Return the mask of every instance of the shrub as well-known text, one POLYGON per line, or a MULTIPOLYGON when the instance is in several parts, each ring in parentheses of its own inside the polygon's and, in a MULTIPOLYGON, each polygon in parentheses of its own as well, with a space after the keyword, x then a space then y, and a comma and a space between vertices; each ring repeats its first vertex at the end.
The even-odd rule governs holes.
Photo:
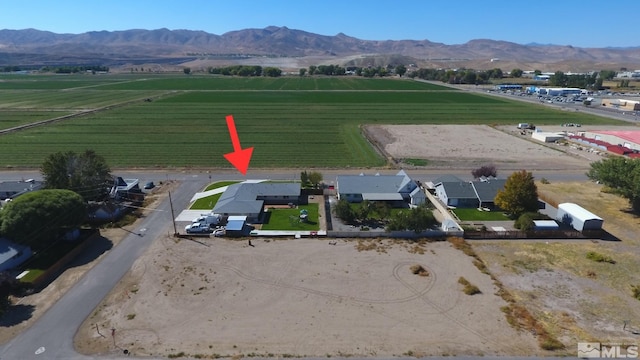
POLYGON ((423 276, 429 276, 429 272, 423 267, 421 265, 415 264, 410 267, 411 272, 416 275, 423 276))
POLYGON ((615 264, 616 262, 611 257, 592 251, 591 251, 586 254, 586 258, 593 261, 600 262, 606 262, 611 264, 615 264))
POLYGON ((468 295, 473 295, 481 293, 480 289, 476 286, 472 284, 466 279, 463 277, 458 278, 458 283, 462 284, 464 287, 463 292, 468 295))
POLYGON ((536 212, 528 212, 521 214, 518 218, 514 223, 514 227, 521 230, 525 231, 529 231, 533 229, 534 225, 534 220, 544 220, 551 219, 547 215, 536 212))
POLYGON ((635 299, 640 300, 640 285, 631 285, 632 290, 632 294, 635 299))

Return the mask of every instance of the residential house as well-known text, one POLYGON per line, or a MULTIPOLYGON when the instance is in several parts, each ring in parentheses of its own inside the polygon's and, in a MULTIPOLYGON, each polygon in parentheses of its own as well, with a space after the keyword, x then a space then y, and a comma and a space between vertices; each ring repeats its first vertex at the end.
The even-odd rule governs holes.
POLYGON ((489 208, 495 208, 494 199, 498 191, 503 189, 506 181, 504 179, 484 178, 472 181, 465 181, 453 175, 448 175, 434 180, 435 188, 435 195, 446 205, 451 207, 472 208, 484 207, 489 208))
POLYGON ((0 238, 0 271, 5 271, 13 269, 20 265, 32 256, 32 252, 29 247, 17 244, 14 243, 5 238, 0 238))
POLYGON ((220 214, 224 216, 246 216, 246 221, 250 223, 260 222, 263 214, 265 205, 301 204, 301 188, 299 183, 245 183, 229 185, 225 191, 220 197, 212 211, 213 213, 220 214))
POLYGON ((21 181, 8 181, 0 182, 0 200, 12 199, 27 192, 32 191, 38 190, 44 187, 44 182, 31 179, 21 181))
POLYGON ((415 206, 425 203, 426 197, 418 185, 416 181, 413 180, 402 170, 395 175, 366 175, 362 174, 358 175, 343 175, 337 176, 336 183, 338 199, 344 199, 351 203, 358 203, 365 200, 372 201, 384 201, 389 203, 395 207, 405 207, 409 204, 415 206))

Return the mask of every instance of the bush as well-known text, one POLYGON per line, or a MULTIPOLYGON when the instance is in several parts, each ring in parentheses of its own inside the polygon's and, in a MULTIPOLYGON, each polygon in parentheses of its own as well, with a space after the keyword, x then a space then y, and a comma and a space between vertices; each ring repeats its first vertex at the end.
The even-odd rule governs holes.
POLYGON ((593 261, 600 262, 606 262, 611 264, 615 264, 616 262, 611 257, 592 251, 591 251, 586 254, 586 258, 593 261))
POLYGON ((632 294, 635 299, 640 300, 640 285, 631 285, 632 290, 632 294))
POLYGON ((429 276, 429 272, 420 265, 416 264, 410 267, 411 272, 416 275, 423 276, 429 276))
POLYGON ((521 230, 526 231, 533 230, 534 226, 534 220, 542 220, 551 219, 546 215, 542 214, 538 212, 526 212, 519 216, 514 223, 514 227, 521 230))
POLYGON ((463 292, 468 295, 472 295, 479 294, 481 293, 480 289, 476 286, 472 284, 466 279, 463 277, 458 278, 458 283, 462 284, 464 287, 463 292))

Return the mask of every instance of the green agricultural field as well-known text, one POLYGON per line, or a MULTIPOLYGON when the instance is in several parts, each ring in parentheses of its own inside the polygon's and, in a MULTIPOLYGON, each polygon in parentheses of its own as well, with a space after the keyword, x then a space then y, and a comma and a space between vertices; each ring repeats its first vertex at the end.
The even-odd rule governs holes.
MULTIPOLYGON (((89 147, 104 156, 112 167, 231 167, 222 155, 233 150, 224 116, 233 114, 242 147, 255 147, 250 167, 374 167, 384 165, 384 159, 374 151, 361 132, 361 124, 511 124, 529 122, 541 125, 572 122, 586 124, 621 124, 613 120, 580 113, 570 113, 521 102, 459 91, 433 84, 405 79, 367 79, 354 77, 322 78, 306 77, 260 78, 235 78, 216 76, 158 75, 138 75, 96 76, 78 75, 78 83, 86 87, 72 87, 73 76, 64 77, 64 86, 47 85, 47 81, 60 82, 57 77, 24 76, 19 79, 41 83, 38 87, 31 83, 29 90, 0 90, 0 120, 6 114, 14 114, 6 124, 0 121, 0 129, 17 124, 45 119, 49 110, 52 117, 89 109, 102 108, 93 113, 17 132, 0 135, 0 167, 38 167, 46 156, 57 151, 83 151, 89 147)), ((0 84, 6 84, 5 77, 0 77, 0 84)))

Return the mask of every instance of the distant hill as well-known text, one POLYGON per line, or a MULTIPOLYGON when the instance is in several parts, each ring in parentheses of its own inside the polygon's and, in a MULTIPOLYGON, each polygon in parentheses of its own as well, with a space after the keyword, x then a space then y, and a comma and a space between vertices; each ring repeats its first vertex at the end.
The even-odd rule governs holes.
POLYGON ((482 39, 472 40, 464 44, 448 45, 427 40, 388 40, 382 41, 362 40, 340 33, 334 36, 321 35, 299 30, 272 26, 262 29, 248 29, 233 31, 220 35, 211 34, 203 31, 158 29, 154 30, 96 31, 79 34, 60 34, 32 29, 18 30, 0 30, 0 65, 53 64, 82 64, 99 62, 104 65, 149 62, 178 64, 192 59, 236 55, 249 55, 273 57, 308 57, 346 59, 359 55, 374 56, 395 55, 393 59, 403 59, 407 62, 441 63, 446 62, 465 62, 481 64, 491 59, 499 59, 500 63, 492 63, 494 68, 504 64, 532 64, 571 63, 593 66, 632 66, 640 63, 640 48, 583 48, 568 46, 531 44, 525 45, 496 40, 482 39))

